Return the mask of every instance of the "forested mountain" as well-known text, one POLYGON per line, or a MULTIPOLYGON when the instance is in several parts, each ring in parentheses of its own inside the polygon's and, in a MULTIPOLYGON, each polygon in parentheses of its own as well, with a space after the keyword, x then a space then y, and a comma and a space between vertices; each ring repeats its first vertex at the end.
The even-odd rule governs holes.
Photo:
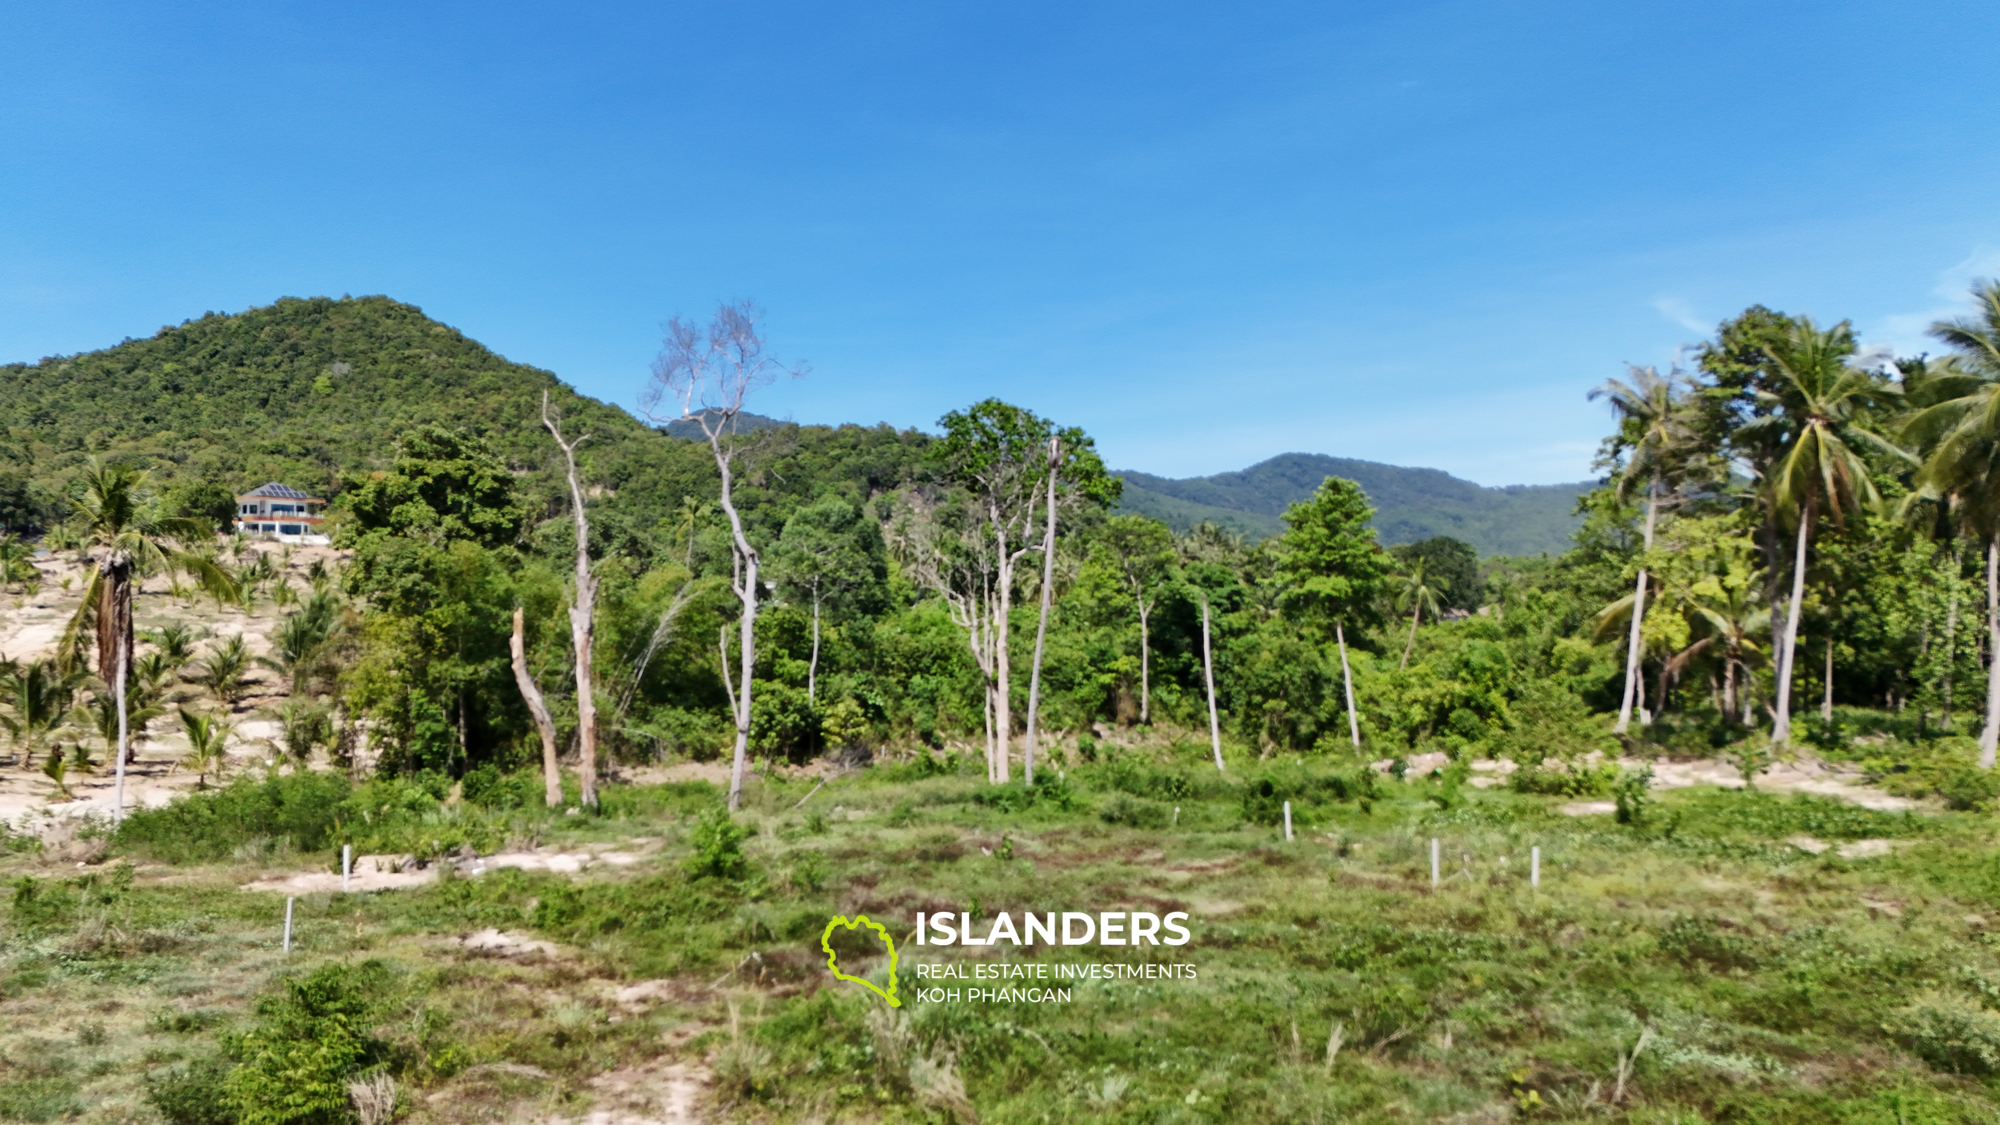
POLYGON ((1577 499, 1595 486, 1591 483, 1486 488, 1434 469, 1409 468, 1317 454, 1286 453, 1240 471, 1196 478, 1170 479, 1132 471, 1120 472, 1125 482, 1124 509, 1163 520, 1179 531, 1206 519, 1257 541, 1283 531, 1282 511, 1311 494, 1328 475, 1358 482, 1378 510, 1373 523, 1383 543, 1397 544, 1446 535, 1472 543, 1483 555, 1557 554, 1567 549, 1582 518, 1574 513, 1577 499))
MULTIPOLYGON (((685 451, 624 410, 578 394, 546 370, 510 361, 409 305, 379 297, 288 299, 233 315, 212 313, 100 351, 0 366, 0 523, 21 526, 5 509, 51 504, 91 453, 141 463, 161 481, 207 481, 242 490, 273 479, 329 496, 342 490, 344 478, 385 468, 400 434, 423 422, 471 429, 527 478, 530 501, 552 513, 561 507, 554 452, 538 419, 544 390, 571 430, 593 435, 582 451, 587 467, 641 524, 651 526, 685 495, 706 495, 713 473, 705 451, 685 451)), ((1312 454, 1285 454, 1238 472, 1181 480, 1125 471, 1125 509, 1164 520, 1179 531, 1207 519, 1257 542, 1283 529, 1279 514, 1332 474, 1357 480, 1378 508, 1375 525, 1385 544, 1409 542, 1443 534, 1469 541, 1484 554, 1529 555, 1563 550, 1579 521, 1570 513, 1585 484, 1487 489, 1443 473, 1312 454)), ((748 412, 737 420, 743 430, 782 428, 790 423, 748 412)), ((696 424, 676 421, 665 428, 670 438, 700 440, 696 424)), ((912 431, 896 439, 921 444, 928 439, 912 431)))

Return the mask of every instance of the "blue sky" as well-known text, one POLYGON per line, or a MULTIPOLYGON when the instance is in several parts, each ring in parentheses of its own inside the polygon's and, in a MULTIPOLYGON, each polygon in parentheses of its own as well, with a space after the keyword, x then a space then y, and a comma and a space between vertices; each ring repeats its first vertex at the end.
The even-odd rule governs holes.
POLYGON ((210 310, 235 311, 286 295, 387 293, 607 400, 633 406, 669 314, 706 314, 719 299, 757 299, 776 351, 811 363, 811 377, 769 389, 754 409, 803 421, 931 425, 942 412, 996 394, 1093 433, 1111 465, 1179 476, 1229 470, 1290 449, 1438 467, 1490 485, 1583 479, 1607 416, 1584 394, 1627 362, 1661 364, 1750 302, 1856 322, 1866 341, 1911 351, 1974 277, 2000 274, 2000 99, 1992 62, 2000 5, 1908 3, 900 4, 57 4, 15 1, 0 15, 0 360, 91 350, 210 310))

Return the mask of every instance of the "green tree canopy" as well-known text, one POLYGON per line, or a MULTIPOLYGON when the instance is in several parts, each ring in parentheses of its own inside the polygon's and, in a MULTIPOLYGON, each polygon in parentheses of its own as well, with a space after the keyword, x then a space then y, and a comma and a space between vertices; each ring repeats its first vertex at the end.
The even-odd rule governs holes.
POLYGON ((1390 554, 1408 569, 1422 565, 1427 584, 1437 593, 1441 607, 1469 611, 1477 609, 1484 602, 1485 590, 1479 571, 1477 552, 1470 543, 1448 536, 1437 536, 1417 542, 1389 547, 1390 554))
POLYGON ((1278 573, 1286 585, 1284 608, 1329 634, 1337 622, 1354 626, 1372 626, 1381 623, 1377 607, 1392 561, 1379 545, 1369 522, 1374 512, 1357 483, 1329 476, 1311 498, 1289 507, 1283 517, 1290 528, 1280 539, 1278 573))
POLYGON ((426 423, 404 436, 391 470, 359 480, 341 497, 341 507, 352 514, 354 525, 363 530, 380 530, 436 544, 466 539, 487 548, 513 544, 520 538, 529 515, 515 495, 514 478, 505 462, 493 453, 485 441, 469 432, 426 423))

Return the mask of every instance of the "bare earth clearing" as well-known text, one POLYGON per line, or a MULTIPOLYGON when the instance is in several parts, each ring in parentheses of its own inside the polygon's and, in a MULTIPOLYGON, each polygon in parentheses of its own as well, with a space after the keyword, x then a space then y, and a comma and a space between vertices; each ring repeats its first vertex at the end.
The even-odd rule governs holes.
MULTIPOLYGON (((293 609, 278 606, 264 596, 250 612, 194 596, 174 598, 167 576, 156 576, 139 584, 134 601, 135 627, 142 632, 174 624, 186 626, 205 638, 197 647, 196 659, 233 636, 242 636, 252 658, 271 655, 270 633, 293 609)), ((58 737, 67 744, 82 738, 98 768, 88 775, 72 774, 68 782, 76 800, 63 800, 56 785, 36 769, 0 768, 0 821, 21 829, 53 818, 109 816, 113 805, 114 777, 109 754, 96 735, 73 728, 58 737)), ((44 579, 37 595, 7 594, 0 602, 0 656, 23 661, 52 657, 64 628, 76 611, 88 576, 87 567, 64 558, 46 556, 34 560, 44 579)), ((127 807, 156 807, 197 786, 198 776, 175 768, 188 747, 175 711, 177 701, 212 709, 216 702, 195 686, 183 684, 169 693, 165 713, 135 735, 137 761, 126 770, 127 807)), ((231 760, 230 772, 264 764, 274 757, 279 726, 271 712, 286 698, 288 687, 275 672, 252 664, 244 695, 227 717, 237 728, 227 747, 231 760)), ((305 573, 316 559, 333 565, 343 554, 327 548, 294 547, 280 576, 301 593, 307 589, 305 573)), ((284 549, 274 543, 257 543, 250 550, 284 560, 284 549)), ((153 648, 141 639, 137 651, 142 656, 153 648)))

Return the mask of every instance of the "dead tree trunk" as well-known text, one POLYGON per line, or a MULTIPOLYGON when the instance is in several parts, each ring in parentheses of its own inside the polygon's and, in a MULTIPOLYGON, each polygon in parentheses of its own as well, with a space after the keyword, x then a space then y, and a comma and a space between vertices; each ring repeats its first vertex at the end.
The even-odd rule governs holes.
POLYGON ((1053 575, 1057 521, 1057 476, 1060 464, 1060 438, 1051 438, 1049 444, 1049 467, 1046 526, 1043 549, 1044 562, 1039 619, 1033 658, 1026 724, 1024 763, 1024 783, 1032 788, 1034 779, 1040 676, 1052 601, 1053 575))
POLYGON ((547 807, 554 808, 562 806, 563 798, 558 759, 556 728, 542 695, 531 674, 526 657, 524 631, 524 610, 518 606, 514 611, 510 648, 512 669, 517 686, 533 718, 541 741, 545 783, 545 799, 547 807))
POLYGON ((586 434, 572 443, 564 440, 557 421, 549 416, 546 391, 543 402, 543 422, 565 454, 575 527, 575 598, 569 610, 572 642, 575 656, 578 718, 580 805, 594 810, 599 805, 596 784, 597 738, 592 659, 594 643, 594 607, 597 582, 589 567, 586 503, 578 478, 574 450, 590 437, 586 434))

